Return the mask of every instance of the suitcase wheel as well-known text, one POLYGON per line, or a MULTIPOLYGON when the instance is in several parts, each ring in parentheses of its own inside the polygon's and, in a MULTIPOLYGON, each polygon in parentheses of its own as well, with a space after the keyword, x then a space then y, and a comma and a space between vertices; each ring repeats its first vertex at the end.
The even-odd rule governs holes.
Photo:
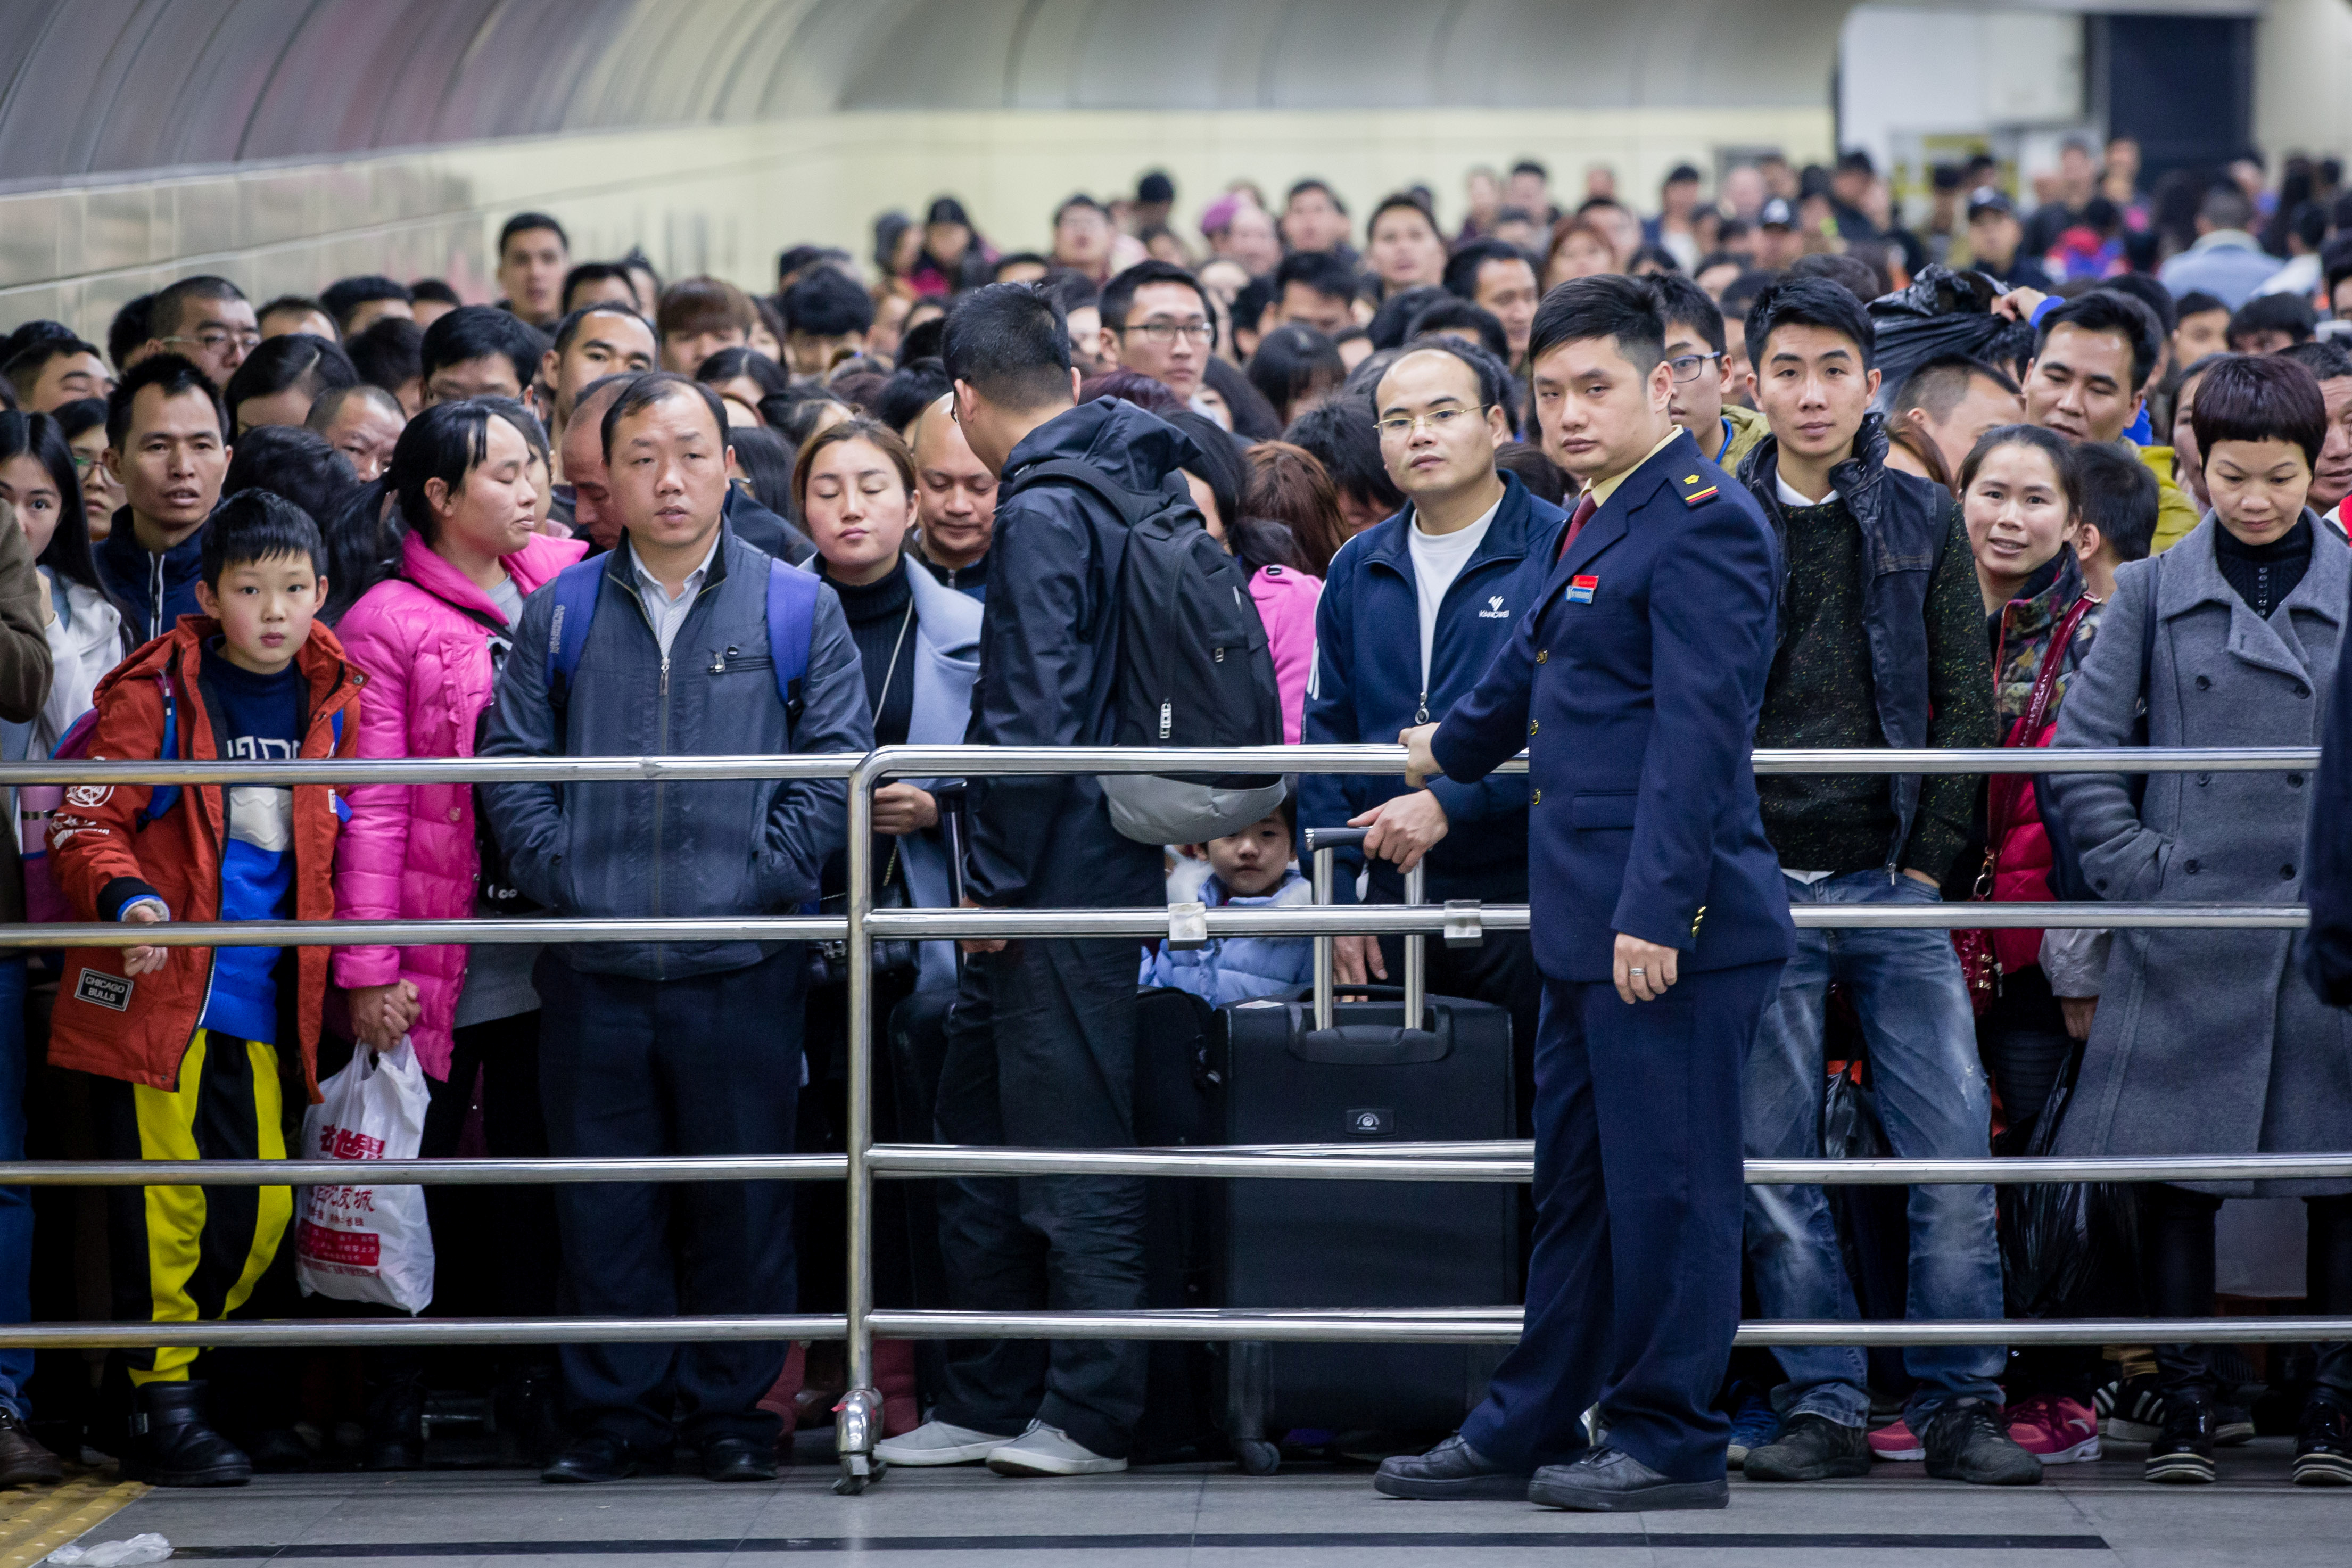
POLYGON ((1265 1439, 1236 1439, 1233 1444, 1238 1463, 1244 1473, 1255 1476, 1274 1475, 1280 1467, 1280 1452, 1276 1445, 1265 1439))

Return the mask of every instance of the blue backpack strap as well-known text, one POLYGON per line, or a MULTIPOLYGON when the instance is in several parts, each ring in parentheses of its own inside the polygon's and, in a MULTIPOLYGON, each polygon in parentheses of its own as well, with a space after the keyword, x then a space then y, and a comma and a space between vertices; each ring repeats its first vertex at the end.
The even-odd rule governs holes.
POLYGON ((785 706, 789 721, 796 724, 802 707, 800 689, 807 671, 820 584, 815 576, 776 560, 771 560, 764 612, 778 695, 785 706))
POLYGON ((551 703, 560 710, 567 702, 569 685, 578 668, 597 602, 607 557, 600 553, 577 562, 560 572, 553 581, 554 607, 550 625, 544 680, 551 703))
MULTIPOLYGON (((160 759, 177 760, 180 754, 176 727, 176 706, 174 687, 168 677, 159 677, 164 705, 164 722, 158 754, 160 759)), ((159 785, 152 789, 142 815, 146 821, 152 822, 165 815, 178 803, 182 791, 179 785, 159 785)))

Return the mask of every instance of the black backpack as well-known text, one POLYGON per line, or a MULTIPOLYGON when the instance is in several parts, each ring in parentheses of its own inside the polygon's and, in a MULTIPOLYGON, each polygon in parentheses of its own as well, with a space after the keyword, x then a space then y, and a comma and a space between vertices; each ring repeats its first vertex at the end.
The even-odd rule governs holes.
MULTIPOLYGON (((1021 472, 1014 491, 1055 479, 1085 489, 1112 506, 1129 531, 1116 593, 1121 616, 1114 694, 1114 744, 1145 746, 1254 746, 1283 743, 1282 710, 1268 642, 1241 564, 1211 536, 1189 495, 1131 492, 1087 463, 1060 460, 1037 463, 1021 472)), ((1115 827, 1131 840, 1160 845, 1202 842, 1241 831, 1278 809, 1286 789, 1280 774, 1100 775, 1115 827)), ((1091 570, 1104 569, 1097 552, 1091 570)))

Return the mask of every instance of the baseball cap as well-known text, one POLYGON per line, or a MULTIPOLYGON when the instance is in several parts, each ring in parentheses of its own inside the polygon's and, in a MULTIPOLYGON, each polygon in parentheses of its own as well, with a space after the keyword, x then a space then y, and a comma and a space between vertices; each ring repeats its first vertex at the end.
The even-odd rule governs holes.
POLYGON ((1764 203, 1759 212, 1758 224, 1759 227, 1778 227, 1788 229, 1795 227, 1795 217, 1790 203, 1785 198, 1774 197, 1764 203))
POLYGON ((2014 205, 2007 195, 1997 188, 1989 185, 1979 187, 1969 195, 1968 216, 1970 220, 1983 213, 1995 213, 2006 216, 2014 214, 2014 205))

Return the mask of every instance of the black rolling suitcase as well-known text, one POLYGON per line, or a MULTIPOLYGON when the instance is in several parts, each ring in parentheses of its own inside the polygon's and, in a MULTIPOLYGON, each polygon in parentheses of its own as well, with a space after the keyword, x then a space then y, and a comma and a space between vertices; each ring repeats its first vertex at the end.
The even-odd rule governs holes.
MULTIPOLYGON (((1226 1144, 1324 1143, 1375 1148, 1386 1142, 1510 1140, 1515 1125, 1510 1019, 1506 1009, 1476 1001, 1429 998, 1419 1027, 1406 1028, 1404 992, 1350 986, 1380 999, 1335 1004, 1331 1028, 1318 1028, 1313 1001, 1259 999, 1223 1008, 1208 1050, 1208 1088, 1226 1144)), ((1447 1308, 1515 1305, 1519 1287, 1517 1190, 1509 1184, 1247 1180, 1221 1183, 1219 1298, 1231 1308, 1447 1308)), ((1481 1397, 1507 1347, 1501 1345, 1239 1342, 1224 1347, 1221 1422, 1234 1455, 1250 1473, 1272 1472, 1282 1436, 1294 1427, 1431 1436, 1451 1432, 1481 1397)), ((1363 837, 1313 829, 1307 841, 1320 861, 1318 894, 1328 896, 1328 847, 1363 837)), ((1418 951, 1409 952, 1406 991, 1418 991, 1418 951)), ((1318 973, 1329 974, 1329 942, 1318 941, 1318 973)), ((1418 876, 1408 881, 1408 901, 1419 901, 1418 876)))

